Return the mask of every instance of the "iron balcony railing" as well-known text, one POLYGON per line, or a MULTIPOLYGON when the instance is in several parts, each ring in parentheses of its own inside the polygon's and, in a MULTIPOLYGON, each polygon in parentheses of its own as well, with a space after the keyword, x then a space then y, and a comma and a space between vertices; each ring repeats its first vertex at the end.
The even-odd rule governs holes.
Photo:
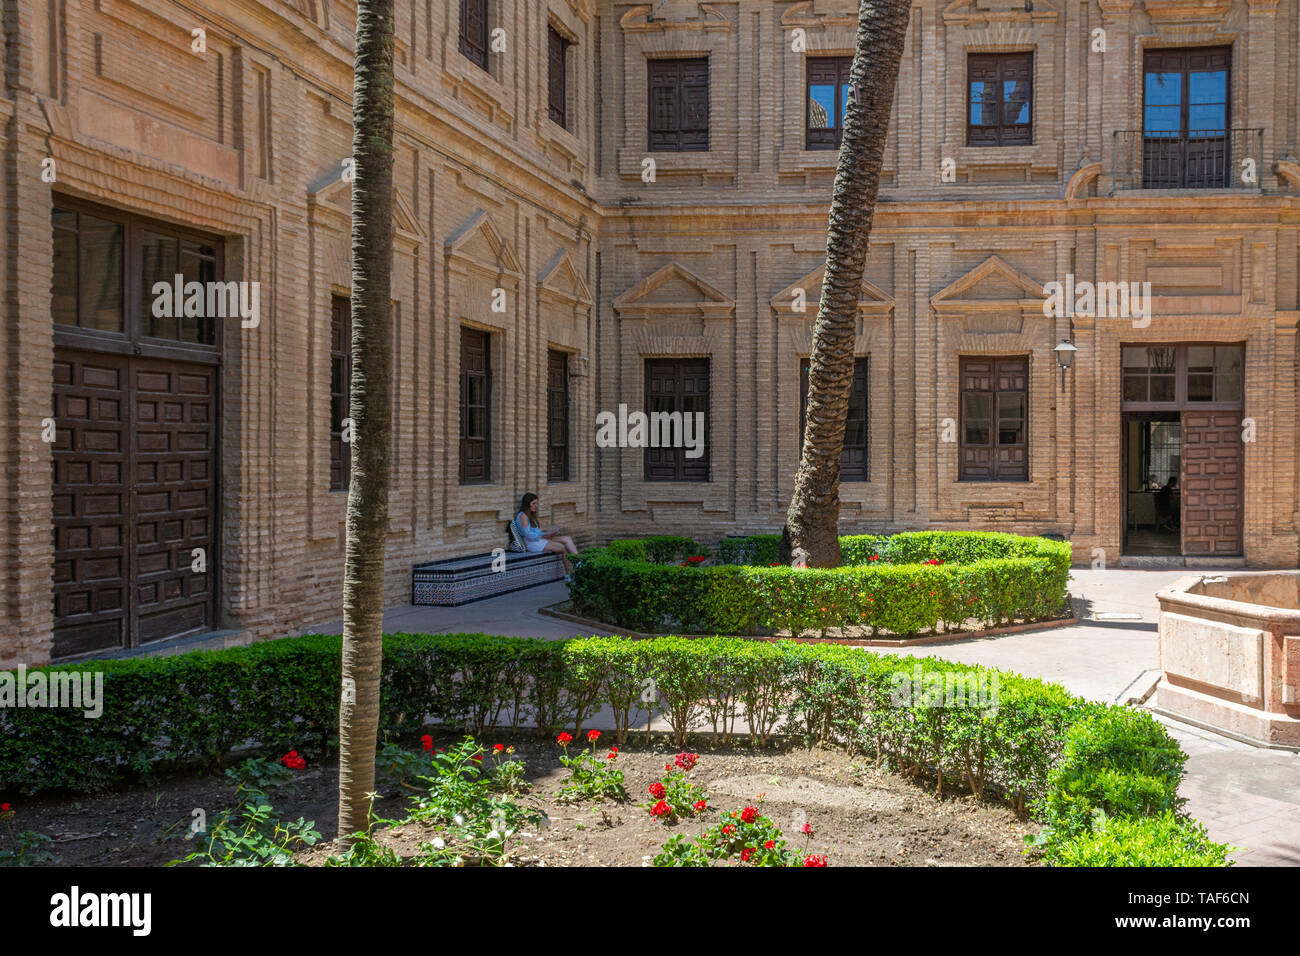
POLYGON ((1240 188, 1245 189, 1258 188, 1263 170, 1262 149, 1263 130, 1258 127, 1227 130, 1193 130, 1178 132, 1127 130, 1114 132, 1114 180, 1116 189, 1240 188))

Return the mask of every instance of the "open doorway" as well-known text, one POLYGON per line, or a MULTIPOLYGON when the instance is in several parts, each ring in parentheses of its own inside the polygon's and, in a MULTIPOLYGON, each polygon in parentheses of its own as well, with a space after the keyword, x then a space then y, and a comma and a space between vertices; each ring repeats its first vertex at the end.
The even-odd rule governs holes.
POLYGON ((1181 415, 1176 412, 1126 413, 1124 424, 1124 484, 1126 511, 1124 553, 1135 555, 1182 555, 1181 528, 1181 477, 1183 452, 1181 415))

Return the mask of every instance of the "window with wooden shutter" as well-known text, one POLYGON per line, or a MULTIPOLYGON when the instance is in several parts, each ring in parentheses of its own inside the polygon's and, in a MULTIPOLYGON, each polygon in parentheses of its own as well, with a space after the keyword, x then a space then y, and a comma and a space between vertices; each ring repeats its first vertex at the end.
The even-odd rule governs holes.
POLYGON ((968 357, 960 360, 960 456, 959 479, 965 481, 1028 481, 1028 361, 1027 357, 985 358, 968 357))
MULTIPOLYGON (((869 458, 868 357, 857 357, 854 362, 854 373, 847 414, 844 444, 841 456, 841 467, 840 478, 842 482, 869 482, 869 458)), ((803 437, 806 425, 806 411, 809 382, 810 359, 804 359, 800 366, 800 415, 798 447, 801 455, 803 437)))
POLYGON ((350 415, 350 388, 352 375, 350 298, 336 294, 331 300, 330 389, 330 491, 346 491, 350 486, 350 444, 344 440, 344 421, 350 415))
POLYGON ((460 0, 459 51, 465 56, 484 70, 488 70, 488 0, 460 0))
POLYGON ((660 439, 665 445, 676 436, 677 445, 684 445, 687 415, 691 416, 692 436, 703 452, 697 457, 687 457, 687 447, 646 447, 644 459, 644 476, 646 481, 709 481, 709 454, 707 440, 709 393, 709 360, 705 358, 677 359, 647 359, 645 368, 646 380, 647 443, 655 439, 655 413, 679 413, 680 428, 671 430, 660 428, 660 439), (703 428, 695 427, 695 413, 702 414, 703 428))
POLYGON ((569 480, 569 415, 568 354, 555 350, 548 350, 547 411, 547 440, 548 448, 547 471, 548 481, 561 482, 569 480))
POLYGON ((1025 53, 973 54, 968 55, 968 115, 967 146, 1011 146, 1032 144, 1032 98, 1033 54, 1025 53))
POLYGON ((491 481, 490 442, 491 410, 490 339, 489 333, 473 329, 461 327, 460 434, 459 465, 459 479, 461 484, 484 483, 491 481))
POLYGON ((709 147, 709 63, 707 58, 657 59, 648 61, 648 149, 652 151, 706 151, 709 147))
POLYGON ((843 130, 844 113, 848 102, 852 57, 807 57, 806 62, 806 150, 837 150, 840 146, 843 130))
POLYGON ((567 58, 570 41, 559 33, 554 27, 548 25, 548 111, 550 119, 562 127, 568 130, 567 113, 567 58))

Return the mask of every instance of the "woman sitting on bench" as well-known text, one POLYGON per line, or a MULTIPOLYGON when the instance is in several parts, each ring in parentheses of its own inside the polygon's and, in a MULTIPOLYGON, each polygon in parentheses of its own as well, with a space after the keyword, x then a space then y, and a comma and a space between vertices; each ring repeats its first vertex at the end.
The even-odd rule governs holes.
POLYGON ((514 521, 522 537, 526 550, 531 553, 548 552, 559 553, 567 573, 573 571, 567 555, 578 553, 571 537, 559 535, 559 528, 545 532, 541 531, 536 518, 539 505, 538 495, 532 493, 524 493, 514 521))

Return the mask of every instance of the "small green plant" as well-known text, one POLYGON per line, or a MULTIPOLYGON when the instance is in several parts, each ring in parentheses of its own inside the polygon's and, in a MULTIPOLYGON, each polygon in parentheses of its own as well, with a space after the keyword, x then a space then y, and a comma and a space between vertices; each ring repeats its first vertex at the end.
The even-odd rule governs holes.
POLYGON ((498 743, 493 746, 491 754, 493 765, 488 775, 492 788, 499 793, 514 795, 522 795, 531 790, 532 784, 527 780, 524 763, 513 756, 515 752, 514 746, 505 746, 498 743))
POLYGON ((348 849, 341 854, 328 857, 323 864, 328 867, 400 867, 403 863, 402 858, 392 849, 377 842, 371 834, 359 833, 353 835, 352 841, 348 849))
POLYGON ((827 865, 825 854, 809 854, 809 843, 813 834, 812 826, 806 823, 800 828, 805 837, 803 850, 797 851, 790 848, 780 828, 754 805, 723 815, 721 821, 692 840, 683 834, 677 834, 665 843, 652 862, 657 867, 707 866, 714 862, 771 867, 823 867, 827 865))
POLYGON ((652 862, 654 867, 705 867, 709 865, 711 857, 703 849, 697 840, 680 833, 670 838, 661 848, 659 853, 654 857, 652 862))
POLYGON ((698 816, 709 811, 706 788, 688 781, 688 775, 698 762, 699 754, 684 751, 676 755, 672 764, 665 763, 665 776, 648 787, 651 801, 643 805, 651 815, 666 823, 676 820, 698 816))
POLYGON ((281 820, 264 792, 241 785, 236 806, 224 812, 213 826, 204 847, 189 854, 181 860, 172 860, 168 866, 183 862, 196 862, 205 867, 236 866, 294 866, 293 855, 296 850, 313 845, 322 838, 314 823, 301 817, 289 823, 281 820))
POLYGON ((7 846, 0 846, 0 866, 25 866, 59 862, 60 858, 47 848, 52 841, 50 837, 32 830, 17 830, 14 825, 16 814, 10 803, 2 803, 0 807, 0 822, 4 823, 7 833, 7 846))
POLYGON ((260 792, 264 792, 284 785, 292 779, 293 771, 285 762, 286 758, 297 755, 295 751, 278 760, 271 760, 266 758, 250 757, 225 771, 225 776, 239 788, 260 792))
POLYGON ((568 802, 609 799, 622 801, 627 799, 622 771, 615 766, 618 755, 618 747, 612 747, 605 758, 599 758, 596 753, 596 745, 601 735, 600 730, 588 730, 587 737, 590 749, 575 756, 568 756, 568 747, 573 737, 565 731, 557 737, 557 742, 564 752, 559 761, 570 770, 570 776, 557 793, 558 800, 568 802))

